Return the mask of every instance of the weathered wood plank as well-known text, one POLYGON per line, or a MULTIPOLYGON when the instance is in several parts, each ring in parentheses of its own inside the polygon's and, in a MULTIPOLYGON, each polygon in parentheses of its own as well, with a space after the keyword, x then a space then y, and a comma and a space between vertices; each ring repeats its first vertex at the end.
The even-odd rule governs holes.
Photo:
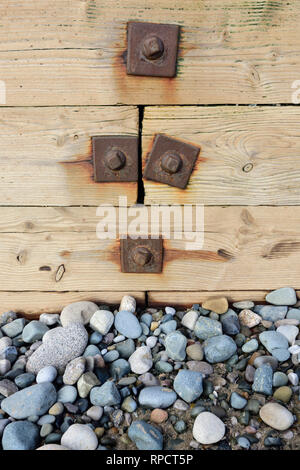
POLYGON ((146 107, 143 125, 143 160, 144 166, 155 133, 163 133, 201 146, 201 151, 187 188, 183 190, 148 180, 144 180, 145 192, 145 204, 171 204, 175 203, 184 204, 227 205, 300 205, 300 132, 299 128, 300 112, 299 107, 245 107, 216 107, 146 107))
POLYGON ((300 6, 297 0, 287 2, 266 0, 242 2, 235 0, 172 1, 172 5, 166 0, 148 0, 144 6, 139 0, 51 0, 14 0, 0 4, 0 79, 7 82, 7 106, 33 105, 142 104, 276 103, 292 103, 292 83, 299 79, 300 51, 300 37, 298 33, 298 22, 300 6), (182 26, 177 78, 172 80, 126 76, 124 54, 126 50, 126 25, 129 20, 174 23, 182 26))
POLYGON ((98 240, 95 232, 89 231, 74 232, 72 229, 63 231, 39 231, 35 233, 0 233, 0 288, 5 291, 88 291, 130 291, 134 290, 147 291, 195 291, 246 290, 274 289, 287 284, 299 289, 300 236, 299 231, 300 207, 244 207, 212 208, 208 207, 205 211, 204 228, 204 243, 202 249, 186 250, 191 246, 184 240, 176 239, 180 234, 176 231, 170 240, 164 240, 164 266, 162 274, 125 274, 120 272, 120 263, 119 242, 115 240, 98 240))
MULTIPOLYGON (((247 290, 239 291, 231 290, 229 291, 220 291, 210 292, 198 291, 200 292, 186 291, 181 292, 179 291, 173 291, 169 292, 161 291, 154 291, 148 292, 148 305, 150 306, 161 306, 160 307, 168 305, 186 307, 190 307, 194 304, 200 304, 211 297, 218 296, 225 296, 230 303, 246 300, 252 300, 252 301, 264 303, 266 295, 269 293, 269 290, 247 290)), ((298 289, 297 294, 298 298, 300 298, 300 292, 298 289)))
MULTIPOLYGON (((0 291, 0 312, 2 313, 11 310, 22 314, 30 319, 37 318, 43 313, 60 313, 63 308, 70 303, 85 300, 92 301, 100 305, 114 305, 118 306, 122 298, 125 293, 116 291, 102 292, 95 291, 79 292, 8 292, 0 291)), ((126 294, 134 296, 138 304, 143 305, 145 304, 145 293, 133 291, 134 292, 126 292, 126 294)))
POLYGON ((113 134, 138 135, 138 110, 134 107, 64 107, 50 108, 40 107, 38 108, 0 108, 0 141, 1 145, 0 160, 0 172, 1 176, 0 193, 1 205, 39 206, 48 205, 60 206, 89 205, 97 206, 104 203, 118 204, 119 196, 126 196, 129 204, 135 203, 137 196, 137 183, 95 183, 93 177, 92 150, 92 136, 113 134))

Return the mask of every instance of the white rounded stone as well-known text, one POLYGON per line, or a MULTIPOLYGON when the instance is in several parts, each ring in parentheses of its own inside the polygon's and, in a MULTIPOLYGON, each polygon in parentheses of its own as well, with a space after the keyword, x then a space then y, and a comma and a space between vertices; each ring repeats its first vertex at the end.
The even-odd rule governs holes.
POLYGON ((59 323, 60 319, 60 317, 58 314, 54 314, 44 313, 40 315, 39 320, 41 322, 47 325, 47 326, 51 326, 57 323, 59 323))
POLYGON ((72 450, 95 450, 98 445, 98 440, 96 435, 93 431, 88 425, 78 424, 72 424, 63 435, 61 439, 61 445, 68 448, 72 450))
POLYGON ((225 425, 217 416, 212 413, 208 412, 201 412, 197 417, 194 423, 193 430, 193 436, 199 443, 204 444, 211 444, 219 442, 223 438, 225 434, 225 425))
POLYGON ((55 367, 53 366, 45 366, 47 367, 43 367, 38 373, 36 378, 36 382, 38 383, 49 382, 53 382, 57 376, 57 371, 55 367))
POLYGON ((290 382, 293 386, 297 386, 299 383, 299 379, 297 374, 293 372, 292 372, 288 374, 288 378, 290 382))
POLYGON ((158 338, 154 336, 151 336, 146 339, 146 345, 150 348, 152 349, 157 344, 158 338))
POLYGON ((125 295, 122 299, 120 305, 119 311, 127 311, 133 313, 135 313, 136 309, 136 301, 133 296, 125 295))
POLYGON ((198 313, 194 310, 190 310, 184 315, 181 321, 181 324, 187 328, 191 330, 194 330, 198 317, 198 313))
POLYGON ((88 324, 91 318, 96 311, 100 309, 98 307, 95 303, 88 301, 81 301, 79 302, 75 302, 68 305, 63 309, 60 316, 60 320, 63 327, 67 326, 71 323, 81 323, 85 325, 88 324))
POLYGON ((268 425, 274 429, 281 431, 287 430, 292 425, 294 421, 292 413, 287 409, 283 406, 274 402, 270 402, 272 403, 268 403, 261 408, 259 414, 264 423, 268 425))
POLYGON ((92 419, 93 421, 97 421, 100 420, 103 414, 103 407, 99 406, 93 406, 87 410, 86 415, 92 419))
POLYGON ((298 330, 297 326, 291 325, 289 325, 285 324, 287 325, 282 325, 278 327, 276 331, 280 333, 284 336, 285 336, 288 341, 290 345, 293 345, 295 341, 295 340, 299 333, 299 328, 298 330))
POLYGON ((103 335, 106 335, 109 331, 114 321, 114 316, 110 311, 106 310, 97 310, 93 315, 90 320, 90 325, 93 330, 97 331, 103 335))
POLYGON ((135 352, 130 356, 128 360, 132 371, 133 372, 137 374, 143 374, 147 372, 152 368, 153 362, 150 348, 146 346, 142 346, 138 348, 137 348, 135 352))

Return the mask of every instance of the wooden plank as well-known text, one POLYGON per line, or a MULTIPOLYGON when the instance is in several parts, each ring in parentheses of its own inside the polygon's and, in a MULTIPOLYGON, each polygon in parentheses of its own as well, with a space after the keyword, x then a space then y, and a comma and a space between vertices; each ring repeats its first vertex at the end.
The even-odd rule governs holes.
POLYGON ((0 4, 0 61, 1 79, 7 83, 7 106, 32 105, 142 104, 281 103, 292 103, 292 83, 299 79, 300 51, 300 37, 298 33, 298 22, 300 7, 298 0, 280 1, 201 0, 172 1, 172 5, 166 0, 149 0, 143 5, 140 0, 52 0, 12 0, 0 4), (127 76, 124 56, 126 49, 126 25, 129 20, 180 24, 182 28, 176 79, 161 79, 127 76))
POLYGON ((143 125, 143 161, 144 165, 153 142, 153 134, 162 133, 199 145, 201 149, 199 157, 187 188, 183 190, 159 183, 145 180, 145 204, 174 204, 235 205, 300 205, 300 131, 299 127, 300 111, 298 107, 243 107, 218 107, 146 107, 143 125))
POLYGON ((0 109, 0 141, 1 145, 0 162, 0 172, 1 176, 0 193, 1 205, 14 206, 39 206, 52 205, 57 206, 88 205, 97 206, 104 203, 118 204, 119 196, 127 197, 128 204, 136 203, 137 195, 137 183, 95 183, 93 177, 92 150, 92 136, 101 135, 138 135, 138 110, 134 107, 93 107, 21 108, 6 108, 0 109))
MULTIPOLYGON (((11 310, 21 314, 31 319, 38 318, 41 313, 60 313, 64 307, 70 303, 86 300, 94 302, 100 305, 109 305, 118 306, 122 298, 125 293, 116 291, 102 292, 97 291, 77 292, 8 292, 0 291, 0 305, 1 313, 11 310)), ((131 295, 136 299, 138 304, 143 305, 145 304, 145 293, 133 291, 135 292, 126 292, 126 294, 131 295)))
POLYGON ((35 233, 0 233, 0 284, 3 291, 100 291, 153 291, 196 291, 243 290, 267 290, 289 285, 299 289, 300 236, 299 229, 300 206, 296 207, 218 207, 205 209, 204 228, 204 243, 201 249, 193 249, 186 239, 177 239, 182 234, 174 232, 170 240, 164 240, 164 265, 162 274, 125 274, 120 272, 120 263, 119 242, 115 240, 100 240, 93 231, 72 231, 72 227, 64 231, 39 231, 35 233))
MULTIPOLYGON (((176 291, 167 292, 163 291, 154 291, 148 292, 148 306, 158 306, 160 307, 168 305, 183 307, 190 307, 194 304, 201 304, 208 299, 215 296, 225 296, 230 303, 246 300, 250 300, 261 303, 265 303, 265 297, 269 292, 269 290, 249 290, 237 291, 232 290, 228 291, 224 291, 206 292, 202 291, 194 292, 182 291, 184 292, 176 291)), ((298 289, 297 294, 298 298, 300 298, 300 292, 298 289)))

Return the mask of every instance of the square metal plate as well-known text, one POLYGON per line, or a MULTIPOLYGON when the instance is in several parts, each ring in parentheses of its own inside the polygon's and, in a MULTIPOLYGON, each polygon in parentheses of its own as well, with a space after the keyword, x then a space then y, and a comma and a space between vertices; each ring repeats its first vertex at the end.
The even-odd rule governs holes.
POLYGON ((146 164, 143 176, 147 179, 177 187, 182 189, 186 188, 195 163, 201 148, 195 146, 169 137, 161 134, 155 135, 154 143, 146 164))
POLYGON ((162 271, 163 261, 163 239, 134 239, 128 238, 120 240, 121 260, 121 268, 123 273, 159 273, 162 271))
POLYGON ((94 176, 95 182, 134 182, 138 181, 138 137, 132 136, 100 136, 92 138, 93 150, 94 176))
POLYGON ((139 22, 129 22, 127 26, 128 49, 127 52, 127 73, 133 75, 151 76, 160 77, 174 77, 176 74, 176 68, 178 44, 179 32, 180 27, 178 25, 147 23, 139 22))

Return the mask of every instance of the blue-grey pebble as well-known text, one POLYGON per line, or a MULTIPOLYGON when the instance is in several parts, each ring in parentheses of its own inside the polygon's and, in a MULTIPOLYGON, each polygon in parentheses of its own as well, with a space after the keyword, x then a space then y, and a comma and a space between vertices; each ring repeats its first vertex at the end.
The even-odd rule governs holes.
POLYGON ((275 357, 280 361, 285 361, 290 357, 290 353, 288 351, 289 343, 285 336, 280 333, 276 331, 265 331, 259 334, 259 340, 267 350, 275 357), (285 352, 279 351, 277 350, 285 350, 285 352))
POLYGON ((195 335, 200 339, 205 340, 211 337, 217 336, 218 335, 222 335, 222 325, 219 321, 212 319, 208 317, 204 317, 200 316, 197 321, 194 330, 195 335))
POLYGON ((5 335, 10 337, 13 338, 17 336, 22 333, 23 330, 26 323, 25 319, 23 318, 19 318, 15 320, 2 326, 2 330, 5 335))
POLYGON ((203 389, 203 375, 199 372, 188 370, 180 370, 177 375, 174 381, 173 387, 177 394, 185 401, 189 403, 194 401, 202 395, 203 389))
POLYGON ((169 357, 170 358, 177 361, 181 361, 185 360, 186 355, 186 351, 187 339, 183 334, 178 331, 176 331, 169 333, 165 338, 165 348, 167 353, 169 357))
POLYGON ((289 308, 288 314, 287 312, 286 318, 291 319, 295 319, 300 321, 300 309, 294 308, 290 309, 289 308))
POLYGON ((14 380, 15 384, 17 385, 19 389, 23 389, 30 386, 31 385, 35 382, 36 378, 37 377, 33 374, 31 373, 23 373, 25 374, 18 375, 14 380))
POLYGON ((286 374, 280 371, 276 371, 273 376, 273 385, 274 387, 278 387, 285 386, 288 382, 288 378, 286 374))
POLYGON ((150 327, 152 322, 152 315, 148 313, 144 313, 141 317, 141 322, 145 323, 148 327, 150 327))
POLYGON ((120 358, 113 362, 110 367, 110 373, 112 377, 116 380, 118 380, 129 373, 130 373, 131 369, 129 364, 127 360, 120 358))
POLYGON ((249 449, 251 446, 251 444, 249 440, 245 437, 242 436, 237 439, 237 441, 238 445, 242 448, 245 449, 249 449))
POLYGON ((32 415, 40 416, 45 414, 49 409, 57 400, 57 395, 56 390, 52 383, 45 382, 47 383, 36 384, 17 392, 5 399, 1 403, 1 408, 10 416, 16 419, 25 419, 32 415))
POLYGON ((15 362, 18 356, 18 352, 15 346, 9 346, 1 353, 0 358, 2 359, 6 359, 13 363, 15 362))
POLYGON ((186 424, 183 420, 179 420, 175 423, 174 427, 175 431, 180 434, 184 432, 186 429, 186 424))
POLYGON ((288 310, 288 306, 270 306, 266 305, 268 306, 262 306, 262 308, 257 312, 263 319, 268 321, 275 322, 279 320, 284 319, 286 315, 288 310))
POLYGON ((204 343, 204 352, 206 360, 210 363, 216 363, 225 361, 229 359, 232 355, 236 353, 237 349, 237 345, 231 337, 226 335, 222 335, 218 336, 215 336, 207 339, 204 343))
POLYGON ((119 352, 116 350, 111 350, 105 354, 104 353, 103 358, 106 363, 111 363, 115 361, 119 358, 119 352))
POLYGON ((272 395, 273 375, 273 370, 270 364, 266 363, 257 368, 254 375, 254 381, 252 385, 252 390, 255 392, 264 394, 269 396, 272 395))
POLYGON ((126 311, 121 311, 116 314, 114 323, 116 330, 127 338, 135 339, 142 335, 142 329, 140 324, 137 318, 133 313, 126 311))
POLYGON ((272 350, 272 354, 279 362, 283 362, 287 361, 290 357, 290 352, 286 349, 276 348, 272 350))
POLYGON ((142 389, 139 395, 138 400, 141 406, 148 408, 167 408, 173 404, 177 400, 177 395, 172 389, 160 386, 152 386, 150 387, 146 387, 142 389))
POLYGON ((102 386, 93 388, 90 393, 90 400, 93 405, 102 406, 110 406, 119 405, 121 401, 121 397, 119 392, 114 382, 110 381, 106 381, 102 386))
POLYGON ((244 344, 242 347, 242 351, 246 353, 250 353, 255 351, 257 350, 259 345, 257 340, 254 338, 245 343, 244 344))
POLYGON ((176 320, 171 320, 164 323, 161 323, 160 327, 162 332, 166 334, 168 334, 176 330, 177 326, 177 324, 176 320))
POLYGON ((70 385, 66 385, 64 386, 58 390, 57 397, 57 401, 63 403, 73 403, 76 401, 77 395, 77 391, 76 387, 70 385))
POLYGON ((1 327, 6 324, 6 323, 10 321, 11 322, 16 319, 17 319, 17 315, 16 312, 10 311, 6 312, 4 312, 4 313, 0 315, 0 325, 1 327))
POLYGON ((136 447, 140 450, 163 450, 163 437, 160 431, 155 427, 145 422, 145 421, 140 420, 138 421, 134 421, 130 426, 128 431, 128 435, 131 440, 135 443, 136 447))
POLYGON ((231 395, 230 399, 230 403, 232 407, 232 408, 240 410, 244 408, 247 404, 247 400, 236 392, 233 392, 231 395))
POLYGON ((38 419, 37 424, 41 426, 45 424, 53 424, 56 420, 56 416, 51 415, 47 414, 39 418, 39 421, 38 419))
POLYGON ((87 346, 83 354, 84 357, 92 356, 92 357, 97 355, 101 355, 101 351, 100 350, 96 345, 92 344, 91 344, 87 346))
POLYGON ((49 329, 46 324, 39 321, 33 320, 28 323, 24 328, 22 334, 23 341, 26 343, 33 343, 42 339, 44 335, 49 329))
POLYGON ((146 323, 141 322, 140 324, 141 326, 143 335, 141 336, 148 336, 150 332, 150 330, 148 326, 149 325, 144 324, 146 323))
POLYGON ((133 340, 132 339, 128 339, 126 340, 116 344, 116 349, 119 353, 121 358, 127 359, 134 353, 135 349, 135 344, 133 340))
POLYGON ((169 373, 173 371, 173 365, 166 361, 157 361, 155 365, 155 368, 158 372, 163 373, 169 373))
POLYGON ((96 331, 95 331, 90 335, 89 339, 89 343, 93 345, 96 345, 100 343, 103 337, 103 335, 96 331))
POLYGON ((282 306, 288 306, 295 305, 297 301, 297 298, 296 293, 294 288, 288 287, 282 287, 267 294, 266 297, 266 301, 274 305, 282 306))
POLYGON ((7 425, 4 430, 2 440, 2 444, 3 450, 35 450, 38 446, 40 441, 39 430, 38 426, 28 421, 16 421, 7 425))
POLYGON ((220 320, 222 325, 223 331, 224 334, 229 335, 237 335, 240 331, 240 325, 238 316, 235 311, 231 310, 233 309, 228 309, 228 311, 220 316, 220 320))

